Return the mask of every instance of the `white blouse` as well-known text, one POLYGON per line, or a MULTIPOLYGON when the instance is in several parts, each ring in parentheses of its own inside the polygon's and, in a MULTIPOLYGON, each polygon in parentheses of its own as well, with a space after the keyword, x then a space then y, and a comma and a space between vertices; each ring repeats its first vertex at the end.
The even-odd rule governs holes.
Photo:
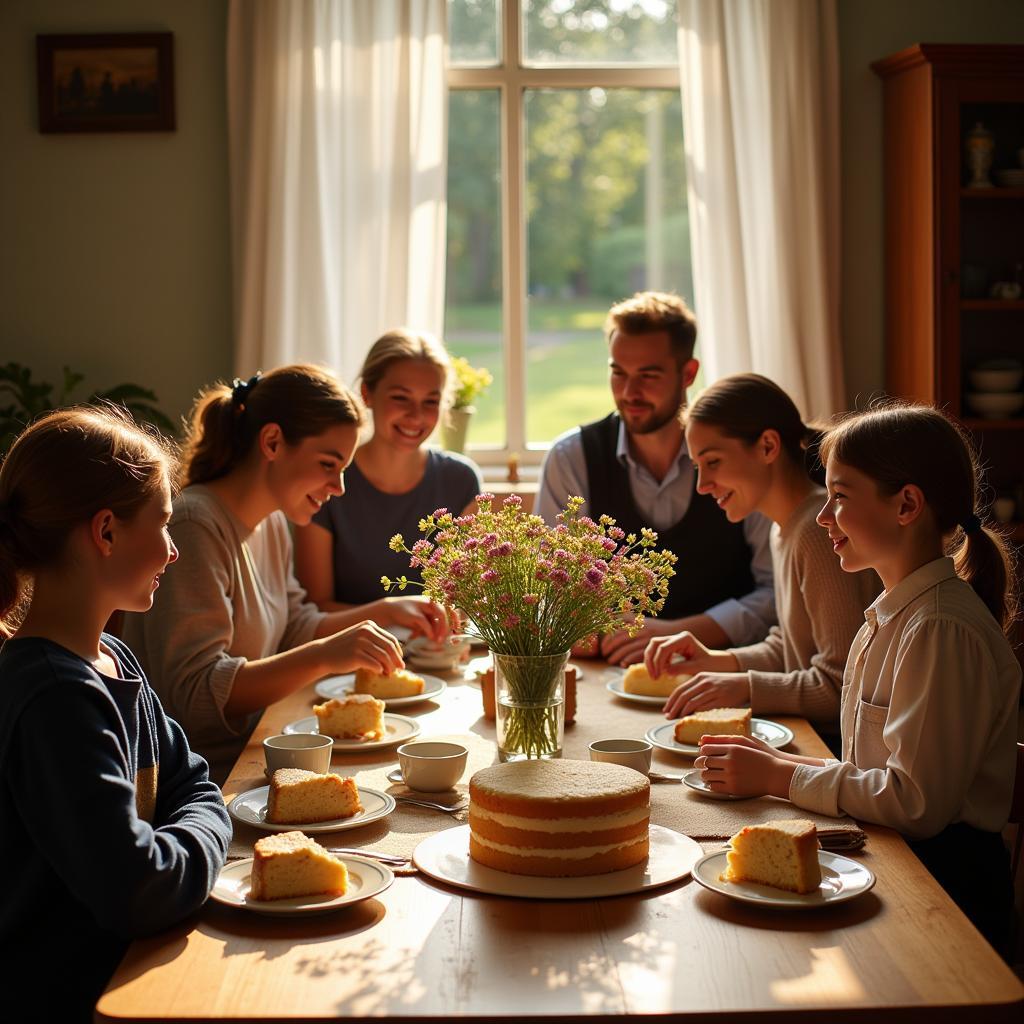
POLYGON ((853 818, 889 826, 914 839, 931 837, 952 823, 963 822, 986 831, 999 832, 1007 822, 1014 784, 1018 706, 1022 671, 1000 627, 973 589, 956 575, 951 558, 941 558, 922 566, 880 597, 865 611, 865 622, 854 639, 845 669, 841 705, 843 761, 829 761, 823 766, 797 765, 790 786, 790 800, 799 806, 829 815, 850 814, 853 818))

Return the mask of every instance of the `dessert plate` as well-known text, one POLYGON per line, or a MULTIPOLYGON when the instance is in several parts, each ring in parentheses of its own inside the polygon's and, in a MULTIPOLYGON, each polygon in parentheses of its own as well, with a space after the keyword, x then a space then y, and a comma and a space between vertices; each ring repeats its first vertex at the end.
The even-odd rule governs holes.
POLYGON ((356 786, 364 809, 349 817, 314 823, 271 823, 266 820, 269 786, 262 786, 239 794, 230 803, 227 809, 231 817, 240 823, 271 832, 282 832, 296 830, 311 833, 346 830, 359 827, 387 816, 395 809, 396 803, 392 796, 377 790, 356 786))
POLYGON ((694 769, 685 773, 682 778, 683 784, 705 797, 716 800, 731 801, 748 799, 748 797, 713 790, 702 778, 702 773, 700 769, 694 769))
MULTIPOLYGON (((699 746, 679 743, 674 738, 675 721, 669 721, 648 730, 645 737, 652 745, 671 752, 692 756, 699 755, 699 746)), ((788 727, 772 721, 758 718, 751 718, 751 729, 753 736, 762 740, 772 747, 781 748, 793 741, 794 734, 788 727)), ((339 741, 335 741, 336 748, 339 741)))
POLYGON ((345 894, 334 896, 326 894, 298 897, 269 901, 252 900, 249 896, 253 858, 230 862, 222 870, 210 894, 212 899, 225 905, 271 915, 294 916, 327 913, 372 897, 386 890, 394 881, 394 873, 383 864, 356 855, 336 855, 346 865, 349 875, 349 887, 345 894))
POLYGON ((439 832, 420 842, 413 853, 413 863, 425 874, 439 881, 477 892, 534 899, 586 899, 627 894, 657 887, 685 878, 703 853, 700 845, 687 836, 662 826, 650 826, 650 854, 647 863, 605 874, 562 878, 551 878, 520 875, 499 871, 477 863, 469 857, 469 824, 439 832))
MULTIPOLYGON (((387 708, 404 706, 418 703, 435 698, 446 689, 445 681, 435 676, 423 674, 424 690, 421 694, 401 697, 381 698, 387 708)), ((328 677, 317 682, 314 687, 316 694, 323 699, 342 698, 354 692, 354 674, 350 674, 328 677)))
MULTIPOLYGON (((384 713, 383 718, 386 736, 377 740, 343 739, 334 739, 333 752, 349 752, 384 748, 405 742, 420 734, 421 727, 418 721, 401 715, 384 713)), ((313 715, 298 720, 285 725, 281 731, 286 734, 305 733, 319 733, 317 717, 313 715)))
POLYGON ((869 891, 875 883, 875 876, 867 867, 850 858, 824 850, 817 851, 823 879, 818 890, 807 894, 798 894, 751 882, 723 882, 719 877, 727 865, 727 850, 718 850, 701 857, 692 868, 693 878, 704 887, 740 901, 768 907, 791 909, 803 909, 823 906, 846 901, 869 891))
POLYGON ((623 678, 621 674, 606 682, 606 689, 621 699, 632 702, 651 706, 662 707, 668 698, 664 697, 630 693, 625 691, 623 687, 623 678))

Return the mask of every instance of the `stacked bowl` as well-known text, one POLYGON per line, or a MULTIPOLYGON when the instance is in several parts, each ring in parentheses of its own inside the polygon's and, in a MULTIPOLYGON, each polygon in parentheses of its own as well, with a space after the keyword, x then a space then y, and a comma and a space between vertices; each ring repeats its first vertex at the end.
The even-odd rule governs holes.
POLYGON ((965 395, 968 407, 980 417, 988 419, 1001 419, 1017 415, 1024 407, 1024 391, 1020 390, 1024 378, 1024 363, 1014 359, 996 359, 980 363, 968 373, 972 390, 965 395))

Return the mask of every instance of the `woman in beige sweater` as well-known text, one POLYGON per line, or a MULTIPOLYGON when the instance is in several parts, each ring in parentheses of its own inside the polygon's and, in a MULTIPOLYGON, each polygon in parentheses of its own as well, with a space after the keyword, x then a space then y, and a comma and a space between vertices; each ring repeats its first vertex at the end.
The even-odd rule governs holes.
POLYGON ((711 652, 687 632, 653 640, 645 651, 645 663, 653 676, 668 671, 693 674, 667 700, 664 711, 670 718, 718 707, 751 706, 755 713, 791 713, 813 720, 824 733, 837 733, 843 669, 852 639, 863 622, 863 613, 881 587, 874 572, 844 573, 835 560, 826 532, 814 521, 827 496, 820 484, 823 473, 815 451, 816 432, 806 426, 790 397, 770 380, 754 373, 726 377, 704 392, 685 414, 687 447, 698 469, 697 491, 711 494, 732 523, 758 510, 773 522, 771 536, 778 624, 760 644, 711 652))

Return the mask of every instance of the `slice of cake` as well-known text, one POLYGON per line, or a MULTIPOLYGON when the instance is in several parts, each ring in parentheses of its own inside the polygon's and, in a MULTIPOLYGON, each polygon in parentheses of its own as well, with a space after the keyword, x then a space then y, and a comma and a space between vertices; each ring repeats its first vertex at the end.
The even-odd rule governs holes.
POLYGON ((323 847, 298 830, 262 838, 255 843, 250 892, 250 898, 254 900, 272 900, 311 895, 343 895, 348 889, 348 872, 345 864, 329 854, 323 847))
POLYGON ((384 735, 383 713, 385 704, 370 694, 354 693, 339 699, 333 698, 314 707, 320 733, 342 739, 382 739, 384 735))
POLYGON ((751 736, 751 709, 727 708, 718 708, 692 714, 681 719, 675 724, 674 735, 676 742, 692 745, 698 745, 702 735, 732 735, 751 736))
POLYGON ((470 781, 470 857, 478 863, 509 873, 549 877, 580 876, 607 873, 645 862, 649 854, 650 782, 641 772, 615 764, 564 759, 558 760, 531 760, 501 764, 475 772, 470 781))
POLYGON ((334 820, 351 816, 363 810, 354 778, 343 778, 333 773, 321 774, 300 769, 288 768, 275 771, 270 782, 266 820, 271 823, 303 824, 334 820))
POLYGON ((423 678, 405 669, 397 669, 388 676, 365 669, 358 669, 355 674, 354 693, 371 695, 378 698, 394 698, 419 695, 423 692, 425 684, 423 678))
POLYGON ((801 819, 773 821, 765 824, 746 826, 730 839, 726 871, 721 874, 720 879, 727 882, 750 881, 802 894, 816 891, 821 883, 816 827, 812 821, 801 819))
POLYGON ((629 667, 625 672, 623 678, 623 688, 624 692, 633 694, 662 697, 668 697, 680 683, 684 682, 690 678, 690 674, 664 674, 653 678, 643 664, 636 664, 629 667))

